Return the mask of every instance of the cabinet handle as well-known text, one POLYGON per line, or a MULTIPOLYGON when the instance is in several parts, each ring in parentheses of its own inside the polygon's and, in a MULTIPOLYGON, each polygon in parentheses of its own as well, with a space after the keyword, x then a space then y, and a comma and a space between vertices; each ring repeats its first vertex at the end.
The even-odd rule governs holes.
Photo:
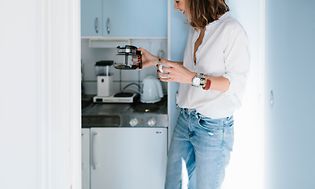
POLYGON ((275 103, 274 91, 272 90, 270 91, 269 102, 271 107, 273 107, 275 103))
POLYGON ((96 17, 94 23, 95 31, 98 35, 99 31, 99 21, 98 17, 96 17))
POLYGON ((94 148, 95 144, 94 145, 95 141, 95 137, 97 134, 98 133, 94 132, 92 134, 92 139, 91 143, 92 141, 91 150, 91 165, 94 170, 96 169, 95 159, 94 150, 95 152, 94 148))
POLYGON ((107 18, 106 24, 106 28, 107 34, 110 34, 110 29, 111 31, 110 26, 110 18, 107 18))

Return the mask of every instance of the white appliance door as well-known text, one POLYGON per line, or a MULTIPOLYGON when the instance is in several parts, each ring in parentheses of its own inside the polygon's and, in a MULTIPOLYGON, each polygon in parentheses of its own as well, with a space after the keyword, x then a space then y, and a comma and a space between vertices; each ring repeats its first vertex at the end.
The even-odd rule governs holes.
POLYGON ((163 189, 166 169, 167 151, 167 128, 91 128, 91 189, 163 189))

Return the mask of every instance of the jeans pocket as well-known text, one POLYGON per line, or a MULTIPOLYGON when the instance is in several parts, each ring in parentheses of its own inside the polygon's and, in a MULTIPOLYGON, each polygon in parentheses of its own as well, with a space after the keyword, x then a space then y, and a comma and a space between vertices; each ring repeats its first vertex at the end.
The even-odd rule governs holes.
POLYGON ((234 124, 233 119, 231 119, 227 121, 224 124, 224 139, 226 148, 230 151, 232 151, 234 142, 234 124))
POLYGON ((221 120, 219 119, 210 119, 212 118, 202 117, 204 118, 200 118, 198 122, 198 126, 206 130, 211 130, 209 131, 218 130, 223 130, 223 126, 221 120))
POLYGON ((197 124, 198 129, 198 133, 199 133, 201 138, 200 139, 204 140, 205 146, 212 147, 218 147, 222 145, 223 144, 224 134, 224 129, 221 121, 219 120, 212 119, 208 118, 200 118, 198 121, 198 126, 197 124))

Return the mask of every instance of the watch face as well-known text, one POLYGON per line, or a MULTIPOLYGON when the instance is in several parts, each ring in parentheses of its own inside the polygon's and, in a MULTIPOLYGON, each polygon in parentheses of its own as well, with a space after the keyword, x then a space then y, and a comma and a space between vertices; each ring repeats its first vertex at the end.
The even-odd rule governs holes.
POLYGON ((192 85, 195 86, 200 86, 200 78, 196 77, 192 79, 194 80, 193 81, 192 85))

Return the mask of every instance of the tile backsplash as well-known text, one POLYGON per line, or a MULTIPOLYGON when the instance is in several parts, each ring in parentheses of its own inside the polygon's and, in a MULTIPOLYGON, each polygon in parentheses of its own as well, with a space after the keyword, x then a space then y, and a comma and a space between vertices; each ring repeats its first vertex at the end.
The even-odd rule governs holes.
MULTIPOLYGON (((118 59, 117 52, 116 48, 89 48, 89 39, 81 39, 81 57, 83 85, 83 90, 84 94, 91 95, 95 95, 97 92, 96 73, 95 62, 102 60, 112 60, 117 63, 118 59)), ((138 83, 139 80, 142 81, 145 76, 149 75, 153 75, 157 76, 155 67, 147 68, 140 70, 121 70, 115 69, 112 65, 110 71, 114 76, 113 88, 115 93, 119 92, 122 88, 128 84, 133 83, 138 83)), ((163 53, 166 58, 167 56, 167 39, 138 39, 133 41, 132 39, 131 44, 135 46, 144 48, 151 52, 151 53, 155 55, 163 53)), ((164 94, 166 94, 167 85, 166 83, 162 83, 164 94)), ((136 88, 134 84, 127 89, 137 91, 137 86, 136 88)))

